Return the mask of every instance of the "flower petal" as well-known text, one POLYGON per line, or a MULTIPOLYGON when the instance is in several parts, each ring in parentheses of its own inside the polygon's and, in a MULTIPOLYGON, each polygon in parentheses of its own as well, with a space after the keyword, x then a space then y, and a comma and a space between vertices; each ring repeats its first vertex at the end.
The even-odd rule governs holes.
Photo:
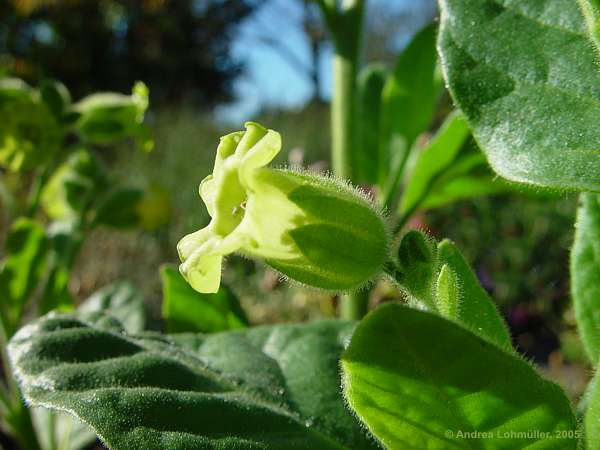
POLYGON ((232 233, 223 239, 215 236, 210 226, 183 238, 178 245, 178 249, 182 263, 179 267, 180 272, 193 288, 199 292, 204 293, 215 293, 218 291, 220 284, 222 260, 223 256, 232 253, 242 247, 247 239, 242 233, 232 233), (183 257, 183 253, 187 253, 187 257, 183 257))
POLYGON ((215 203, 217 188, 213 175, 209 175, 203 179, 199 187, 199 192, 200 196, 205 204, 209 214, 212 218, 214 215, 215 203))
POLYGON ((248 187, 251 183, 250 179, 252 170, 263 167, 270 163, 280 151, 282 143, 280 134, 272 130, 268 130, 266 134, 245 154, 241 162, 239 171, 240 181, 242 184, 248 187))

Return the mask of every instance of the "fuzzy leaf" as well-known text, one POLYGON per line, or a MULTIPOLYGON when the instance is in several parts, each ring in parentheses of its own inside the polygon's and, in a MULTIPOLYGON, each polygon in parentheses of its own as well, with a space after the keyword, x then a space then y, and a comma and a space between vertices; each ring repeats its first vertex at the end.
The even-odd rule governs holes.
POLYGON ((438 277, 436 289, 437 310, 445 317, 451 319, 456 319, 458 315, 460 300, 460 290, 456 276, 446 263, 441 268, 438 277))
POLYGON ((581 195, 580 206, 578 211, 575 238, 570 260, 571 282, 571 288, 575 314, 579 332, 587 354, 593 364, 598 364, 600 356, 600 205, 596 194, 586 193, 581 195))
POLYGON ((453 243, 448 240, 443 240, 438 246, 439 264, 446 264, 454 273, 458 287, 457 320, 473 332, 506 350, 512 349, 511 339, 506 325, 492 300, 481 286, 477 278, 462 255, 453 243))
POLYGON ((350 405, 377 438, 389 449, 503 449, 530 448, 565 450, 577 448, 577 439, 556 438, 557 431, 577 431, 577 423, 567 398, 558 386, 541 378, 527 362, 490 344, 457 324, 434 314, 390 303, 369 314, 360 324, 342 358, 344 393, 350 405), (520 438, 510 437, 510 433, 532 431, 549 433, 548 439, 533 435, 520 438), (462 438, 460 433, 475 432, 490 434, 462 438))
POLYGON ((543 2, 536 0, 441 0, 441 23, 438 44, 446 79, 453 98, 466 117, 477 140, 497 173, 510 180, 543 186, 588 190, 600 190, 600 147, 600 129, 597 125, 600 121, 600 73, 594 48, 588 36, 584 19, 575 0, 556 0, 543 2))
POLYGON ((411 298, 411 300, 416 301, 429 308, 435 310, 436 308, 433 290, 437 274, 437 251, 435 242, 419 231, 415 230, 410 230, 403 236, 399 246, 398 252, 399 272, 395 277, 397 282, 404 288, 411 298))
POLYGON ((171 337, 148 333, 137 336, 129 335, 114 323, 102 325, 83 322, 68 316, 48 316, 22 329, 9 344, 9 354, 27 402, 70 412, 89 424, 112 450, 152 450, 301 449, 375 449, 377 444, 367 438, 356 420, 345 408, 339 385, 339 355, 354 326, 349 322, 325 321, 302 325, 269 326, 209 335, 185 334, 171 337))
POLYGON ((192 331, 209 333, 234 329, 245 328, 248 322, 236 296, 227 286, 221 284, 218 292, 213 294, 205 294, 195 291, 185 280, 175 268, 168 266, 162 266, 161 273, 163 292, 162 314, 167 323, 168 332, 177 332, 192 331))

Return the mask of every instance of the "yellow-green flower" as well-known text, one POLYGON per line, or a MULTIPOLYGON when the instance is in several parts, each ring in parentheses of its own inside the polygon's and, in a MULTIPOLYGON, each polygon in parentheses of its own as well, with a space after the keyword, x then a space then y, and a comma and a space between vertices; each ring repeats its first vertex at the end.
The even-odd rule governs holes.
POLYGON ((221 138, 212 175, 205 178, 200 185, 200 194, 212 218, 208 226, 183 238, 177 246, 182 263, 179 270, 195 290, 207 293, 216 292, 220 284, 223 257, 234 252, 263 259, 270 265, 290 278, 309 285, 328 290, 350 290, 365 284, 378 275, 388 256, 388 233, 382 217, 365 196, 343 182, 312 174, 264 167, 280 152, 281 139, 279 134, 254 123, 246 123, 246 130, 230 134, 221 138))

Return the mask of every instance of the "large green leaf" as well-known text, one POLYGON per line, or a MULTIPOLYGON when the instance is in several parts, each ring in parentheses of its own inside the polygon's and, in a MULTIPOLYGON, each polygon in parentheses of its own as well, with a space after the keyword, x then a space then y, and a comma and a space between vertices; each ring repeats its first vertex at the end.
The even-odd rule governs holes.
POLYGON ((504 320, 497 309, 493 301, 482 287, 469 265, 453 242, 444 239, 438 246, 438 256, 440 265, 446 264, 457 280, 457 306, 456 319, 473 332, 507 350, 512 350, 511 338, 504 320))
POLYGON ((149 333, 137 336, 128 335, 114 320, 102 320, 102 325, 83 322, 68 316, 48 316, 22 329, 9 344, 9 354, 26 399, 30 403, 70 412, 94 428, 111 450, 286 449, 360 449, 377 448, 376 444, 367 438, 355 418, 345 409, 339 381, 339 355, 354 326, 349 322, 325 321, 304 325, 269 326, 202 336, 190 334, 167 336, 149 333))
POLYGON ((432 24, 420 31, 413 39, 405 50, 399 55, 394 70, 385 85, 382 94, 381 139, 379 150, 380 185, 386 188, 385 197, 391 198, 397 189, 408 154, 418 135, 425 131, 430 124, 441 89, 441 84, 436 76, 436 65, 437 57, 435 47, 436 24, 432 24))
POLYGON ((568 400, 558 386, 541 378, 527 362, 488 343, 459 325, 434 314, 393 304, 379 308, 364 319, 355 332, 342 360, 345 396, 351 406, 375 436, 391 449, 550 449, 565 450, 578 448, 575 438, 558 438, 556 432, 577 430, 577 424, 568 400), (524 433, 521 438, 514 433, 524 433))
POLYGON ((582 14, 575 0, 520 0, 441 0, 441 28, 438 42, 445 74, 452 96, 469 121, 475 136, 496 172, 511 180, 545 186, 600 191, 600 146, 600 73, 592 43, 588 38, 582 14))
POLYGON ((10 336, 18 327, 25 303, 43 276, 48 248, 48 242, 43 227, 30 219, 20 218, 15 221, 9 231, 6 243, 7 256, 0 266, 0 317, 5 328, 6 333, 10 336))
POLYGON ((193 289, 185 280, 176 269, 170 266, 162 266, 161 271, 163 290, 163 298, 162 313, 167 325, 168 332, 200 331, 209 333, 247 327, 248 322, 236 296, 229 288, 222 283, 217 293, 211 294, 202 294, 193 289))
POLYGON ((578 329, 587 354, 591 361, 595 364, 599 363, 600 353, 600 205, 596 194, 586 193, 581 195, 581 203, 578 211, 575 238, 570 260, 571 282, 571 289, 578 329))
POLYGON ((140 291, 129 282, 119 282, 104 287, 93 294, 83 303, 78 308, 78 313, 83 314, 82 317, 100 315, 109 315, 119 320, 119 321, 128 332, 135 333, 143 331, 146 323, 146 317, 144 303, 144 299, 140 291))

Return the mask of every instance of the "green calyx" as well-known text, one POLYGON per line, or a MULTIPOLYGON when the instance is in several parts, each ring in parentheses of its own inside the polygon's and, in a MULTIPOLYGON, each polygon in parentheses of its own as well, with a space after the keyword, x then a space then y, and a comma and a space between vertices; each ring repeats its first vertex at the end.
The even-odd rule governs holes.
POLYGON ((368 199, 346 184, 323 176, 287 170, 264 168, 281 150, 281 135, 254 123, 246 123, 246 132, 236 132, 223 137, 218 147, 213 173, 204 179, 200 186, 200 194, 212 218, 208 226, 183 238, 177 246, 182 263, 179 270, 194 289, 205 293, 216 292, 219 288, 223 256, 235 252, 262 259, 286 276, 301 283, 326 290, 344 291, 358 288, 377 276, 388 257, 389 237, 383 218, 368 199))

